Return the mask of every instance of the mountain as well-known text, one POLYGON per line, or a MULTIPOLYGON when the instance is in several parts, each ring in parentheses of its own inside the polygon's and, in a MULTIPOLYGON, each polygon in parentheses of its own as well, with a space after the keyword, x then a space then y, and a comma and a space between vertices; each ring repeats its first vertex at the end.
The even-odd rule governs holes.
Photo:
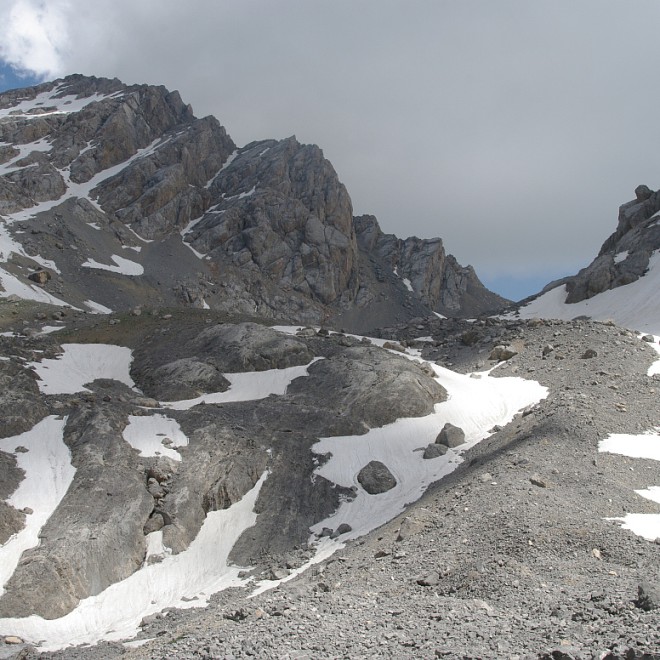
POLYGON ((577 274, 548 284, 539 295, 523 301, 518 316, 525 318, 540 316, 554 318, 570 319, 581 316, 602 320, 611 320, 626 327, 653 334, 660 334, 660 192, 653 192, 643 184, 635 189, 636 199, 622 205, 619 209, 617 229, 604 243, 593 262, 577 274))
POLYGON ((444 253, 441 241, 411 239, 401 242, 353 218, 349 194, 318 146, 300 144, 295 138, 255 141, 239 149, 214 117, 197 118, 176 92, 148 85, 124 86, 120 81, 76 76, 0 95, 0 249, 3 266, 0 283, 5 293, 95 312, 154 305, 207 308, 302 323, 359 322, 362 328, 438 312, 444 315, 471 316, 501 308, 506 301, 485 289, 471 268, 464 269, 444 253), (369 326, 369 309, 377 315, 369 326))
POLYGON ((383 233, 373 215, 353 218, 348 195, 318 148, 289 140, 256 142, 239 149, 214 119, 196 119, 175 92, 76 76, 2 96, 2 285, 0 307, 0 658, 428 658, 647 659, 660 657, 660 497, 658 338, 654 193, 619 228, 597 260, 619 275, 622 262, 638 279, 594 294, 574 303, 566 299, 588 276, 556 283, 516 313, 484 315, 502 303, 446 252, 441 240, 402 239, 383 233), (368 337, 338 329, 371 329, 368 337))

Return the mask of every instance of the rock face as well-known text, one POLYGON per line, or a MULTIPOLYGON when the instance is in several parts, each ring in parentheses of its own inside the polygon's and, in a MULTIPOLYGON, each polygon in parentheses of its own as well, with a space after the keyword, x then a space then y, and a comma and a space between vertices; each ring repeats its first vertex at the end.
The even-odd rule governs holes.
POLYGON ((619 209, 618 224, 616 231, 603 243, 598 255, 590 265, 583 269, 576 275, 552 283, 545 288, 543 292, 565 284, 567 292, 566 303, 573 303, 588 299, 605 291, 634 282, 644 275, 649 266, 649 260, 652 253, 660 247, 660 225, 656 214, 660 211, 660 192, 654 192, 644 185, 639 185, 635 191, 636 199, 622 205, 619 209))
POLYGON ((301 144, 294 138, 253 142, 239 149, 214 117, 197 118, 176 92, 148 85, 124 86, 120 81, 75 76, 0 96, 0 215, 13 240, 4 256, 7 281, 24 296, 99 312, 154 305, 207 308, 306 323, 336 322, 354 329, 367 312, 374 323, 407 319, 437 311, 446 315, 473 316, 502 306, 503 301, 482 287, 471 268, 460 267, 451 255, 446 255, 441 240, 400 239, 381 233, 375 219, 353 218, 350 196, 318 146, 301 144), (27 283, 27 267, 38 286, 19 287, 27 283))
POLYGON ((382 278, 394 276, 399 279, 403 286, 429 308, 446 316, 476 316, 501 309, 507 301, 487 290, 479 280, 471 266, 461 267, 452 255, 446 254, 442 240, 438 238, 428 240, 411 237, 404 240, 382 232, 374 216, 367 215, 354 218, 359 248, 365 253, 372 256, 377 265, 377 274, 382 278))

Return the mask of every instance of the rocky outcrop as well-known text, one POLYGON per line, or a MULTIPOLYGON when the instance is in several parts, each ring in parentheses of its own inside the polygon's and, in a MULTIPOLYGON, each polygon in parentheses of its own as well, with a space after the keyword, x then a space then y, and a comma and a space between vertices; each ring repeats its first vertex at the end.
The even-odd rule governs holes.
POLYGON ((189 339, 179 336, 164 338, 157 346, 151 345, 137 351, 132 368, 133 377, 146 394, 160 400, 171 401, 194 398, 204 393, 225 391, 230 384, 222 373, 258 371, 310 364, 314 357, 308 346, 302 341, 259 324, 247 322, 238 324, 219 324, 208 327, 189 339))
POLYGON ((411 237, 404 240, 382 232, 375 217, 367 215, 354 218, 358 244, 361 250, 376 257, 381 278, 389 277, 392 272, 410 292, 432 310, 447 316, 476 316, 501 309, 507 301, 486 289, 477 277, 472 266, 461 267, 452 255, 447 255, 441 238, 423 239, 411 237))
POLYGON ((358 417, 369 427, 381 426, 402 417, 420 416, 432 413, 435 403, 446 400, 447 392, 432 377, 417 364, 405 358, 374 347, 351 347, 339 354, 314 363, 309 369, 309 375, 304 379, 299 379, 290 384, 289 391, 303 401, 322 400, 326 409, 335 411, 337 415, 358 417))
POLYGON ((598 255, 590 265, 580 271, 577 275, 554 282, 547 286, 544 291, 563 285, 566 285, 567 294, 566 303, 573 303, 588 299, 605 291, 634 282, 644 275, 648 268, 650 257, 654 251, 660 249, 660 226, 657 215, 660 210, 660 192, 654 192, 644 185, 639 185, 635 191, 636 199, 622 205, 619 209, 618 224, 616 231, 603 243, 598 255))
POLYGON ((245 270, 258 270, 285 290, 292 289, 328 305, 343 296, 348 302, 354 298, 356 243, 352 222, 352 205, 346 189, 339 181, 333 168, 320 149, 313 145, 302 145, 292 136, 286 140, 255 142, 238 151, 234 158, 215 178, 209 187, 214 204, 191 231, 190 240, 194 248, 212 256, 218 252, 231 259, 233 264, 245 270))
POLYGON ((90 411, 82 411, 70 417, 65 438, 72 451, 74 465, 77 469, 74 481, 57 509, 40 532, 40 545, 24 553, 16 570, 6 585, 6 592, 0 599, 0 617, 19 617, 37 613, 45 618, 55 618, 69 612, 82 598, 99 593, 111 584, 130 575, 142 565, 145 549, 143 525, 153 507, 153 499, 146 489, 144 477, 135 468, 134 452, 128 444, 121 441, 122 413, 101 405, 90 411))

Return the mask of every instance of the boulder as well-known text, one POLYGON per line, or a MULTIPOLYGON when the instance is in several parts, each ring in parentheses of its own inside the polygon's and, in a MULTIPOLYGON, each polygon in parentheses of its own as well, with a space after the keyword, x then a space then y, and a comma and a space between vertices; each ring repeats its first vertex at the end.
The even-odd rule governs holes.
POLYGON ((374 495, 386 492, 390 490, 396 486, 397 482, 395 478, 385 464, 379 461, 372 461, 362 468, 358 474, 357 479, 367 493, 374 495))
POLYGON ((636 603, 638 608, 648 611, 660 609, 660 588, 653 584, 647 581, 644 581, 638 585, 638 597, 636 603))
POLYGON ((488 359, 500 362, 509 360, 516 355, 517 355, 517 351, 513 347, 509 346, 498 345, 493 348, 490 354, 488 359))
POLYGON ((444 426, 436 438, 435 443, 439 445, 443 445, 448 448, 455 448, 465 443, 465 434, 462 429, 448 422, 444 426))
POLYGON ((431 459, 445 455, 449 449, 446 445, 442 444, 430 443, 425 449, 423 453, 423 459, 431 459))
POLYGON ((42 270, 40 270, 35 272, 28 275, 28 279, 40 285, 40 286, 44 286, 51 278, 51 276, 49 272, 42 270))

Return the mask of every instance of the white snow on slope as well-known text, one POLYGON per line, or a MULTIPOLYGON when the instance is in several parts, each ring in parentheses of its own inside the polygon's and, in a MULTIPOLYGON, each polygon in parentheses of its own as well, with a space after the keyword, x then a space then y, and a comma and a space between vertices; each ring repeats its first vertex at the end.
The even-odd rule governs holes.
MULTIPOLYGON (((640 435, 618 434, 612 434, 599 443, 599 451, 618 454, 633 458, 642 458, 660 461, 660 433, 656 431, 640 435)), ((635 534, 651 541, 660 538, 660 514, 639 514, 629 513, 625 516, 610 519, 621 523, 622 527, 631 531, 635 534)), ((636 490, 637 494, 653 501, 660 503, 660 487, 653 486, 645 490, 636 490)))
POLYGON ((45 359, 39 362, 33 362, 29 364, 36 372, 41 380, 38 383, 41 392, 45 394, 69 394, 88 390, 85 385, 99 378, 119 380, 134 389, 135 385, 130 375, 130 366, 132 359, 132 353, 130 349, 118 346, 102 344, 62 344, 63 354, 54 359, 45 359))
POLYGON ((236 150, 230 154, 225 162, 215 175, 209 180, 205 186, 206 190, 210 188, 219 174, 229 167, 238 155, 238 150, 236 150))
POLYGON ((98 303, 91 300, 87 300, 83 303, 94 313, 99 314, 110 314, 113 310, 98 303))
MULTIPOLYGON (((68 303, 50 294, 36 285, 28 284, 21 281, 16 277, 0 267, 0 285, 3 289, 0 293, 0 297, 7 297, 14 295, 20 298, 28 300, 33 300, 54 305, 71 307, 68 303)), ((2 229, 0 226, 0 235, 2 229)))
POLYGON ((86 98, 76 98, 75 94, 56 98, 56 95, 65 91, 68 85, 60 85, 50 90, 39 94, 33 99, 24 99, 14 106, 6 108, 0 108, 0 119, 7 117, 14 118, 28 119, 57 114, 65 114, 77 112, 93 102, 100 101, 108 96, 96 93, 86 98))
POLYGON ((4 591, 3 587, 13 573, 24 551, 38 545, 40 531, 59 504, 72 482, 75 470, 71 463, 70 451, 63 441, 63 436, 66 419, 49 416, 25 433, 16 436, 0 439, 0 450, 15 455, 18 467, 25 471, 25 477, 7 501, 10 505, 19 510, 28 507, 34 511, 26 516, 25 527, 11 537, 4 545, 0 546, 0 596, 4 591), (28 452, 15 451, 17 447, 24 447, 28 452))
POLYGON ((585 315, 597 320, 611 320, 624 327, 660 335, 660 251, 656 251, 651 256, 647 273, 635 282, 606 291, 586 300, 577 303, 565 304, 567 293, 564 285, 554 288, 520 309, 518 316, 522 318, 548 318, 570 320, 578 316, 585 315))
POLYGON ((23 144, 18 144, 0 143, 0 146, 11 146, 19 150, 19 154, 4 163, 0 164, 0 176, 2 176, 16 170, 26 167, 34 167, 37 163, 33 163, 27 166, 21 166, 16 163, 35 151, 40 152, 49 152, 52 148, 51 144, 42 138, 42 139, 29 143, 23 144))
POLYGON ((111 259, 116 264, 115 266, 103 264, 91 259, 89 259, 80 265, 84 267, 104 270, 130 276, 139 276, 145 273, 142 265, 117 255, 111 255, 111 259))
POLYGON ((312 447, 317 454, 332 453, 332 458, 315 472, 341 486, 355 487, 357 496, 354 500, 344 502, 334 515, 311 528, 313 532, 320 533, 323 527, 335 528, 342 523, 348 523, 354 529, 341 537, 342 541, 363 535, 393 518, 424 493, 429 485, 454 470, 462 460, 458 451, 451 450, 444 456, 433 459, 423 459, 421 450, 434 441, 446 421, 462 428, 466 435, 466 443, 459 448, 461 453, 489 435, 492 426, 508 424, 520 410, 536 403, 547 396, 549 390, 535 382, 517 378, 493 378, 488 374, 462 375, 430 363, 437 375, 437 381, 448 390, 448 400, 435 406, 435 412, 424 417, 400 419, 389 425, 371 430, 365 435, 323 438, 312 447), (357 473, 372 460, 382 461, 397 479, 397 485, 388 492, 377 495, 368 495, 357 481, 357 473))
POLYGON ((188 445, 188 439, 176 421, 160 414, 145 416, 129 416, 129 422, 123 432, 123 437, 131 446, 139 451, 141 456, 165 456, 181 462, 181 454, 173 448, 188 445), (163 444, 163 440, 169 438, 172 442, 167 445, 163 444))
POLYGON ((308 375, 308 369, 318 358, 306 365, 297 366, 281 369, 274 369, 257 372, 229 373, 222 374, 230 383, 230 388, 224 392, 204 394, 194 399, 171 402, 161 402, 162 406, 176 410, 186 410, 201 403, 212 404, 257 400, 265 398, 271 395, 283 395, 291 382, 296 378, 308 375))
POLYGON ((612 434, 605 439, 599 442, 599 451, 618 454, 633 458, 645 458, 660 461, 660 435, 656 432, 650 432, 642 435, 620 434, 612 434))
POLYGON ((414 292, 414 290, 411 281, 407 278, 403 278, 402 281, 405 286, 410 292, 414 292))
POLYGON ((92 191, 100 184, 106 180, 118 174, 135 161, 152 154, 159 148, 168 143, 171 138, 159 138, 146 147, 138 150, 134 155, 118 164, 97 173, 88 181, 83 183, 71 182, 69 168, 58 170, 66 185, 66 190, 62 196, 56 199, 42 202, 18 212, 6 215, 5 222, 10 223, 29 220, 39 213, 48 211, 72 198, 85 198, 100 211, 102 210, 95 197, 92 196, 92 191))
POLYGON ((11 236, 5 222, 0 217, 0 261, 8 261, 12 253, 20 255, 32 260, 44 268, 53 270, 58 273, 61 273, 54 261, 46 259, 38 255, 31 255, 26 252, 22 245, 11 236))
POLYGON ((253 508, 268 473, 264 473, 254 487, 238 502, 227 509, 208 513, 198 535, 184 552, 166 558, 160 563, 145 566, 123 581, 116 583, 97 595, 83 600, 72 612, 58 619, 48 620, 35 616, 18 619, 0 619, 0 635, 13 634, 39 646, 40 651, 50 651, 82 644, 93 644, 101 640, 113 641, 134 637, 138 632, 141 619, 169 607, 186 608, 207 606, 210 595, 224 589, 245 583, 238 575, 245 568, 228 564, 229 553, 242 533, 255 524, 257 516, 253 508))
MULTIPOLYGON (((660 358, 649 367, 647 374, 649 376, 653 376, 660 373, 660 358)), ((653 335, 654 339, 654 342, 648 344, 660 355, 660 336, 656 335, 653 335)))

